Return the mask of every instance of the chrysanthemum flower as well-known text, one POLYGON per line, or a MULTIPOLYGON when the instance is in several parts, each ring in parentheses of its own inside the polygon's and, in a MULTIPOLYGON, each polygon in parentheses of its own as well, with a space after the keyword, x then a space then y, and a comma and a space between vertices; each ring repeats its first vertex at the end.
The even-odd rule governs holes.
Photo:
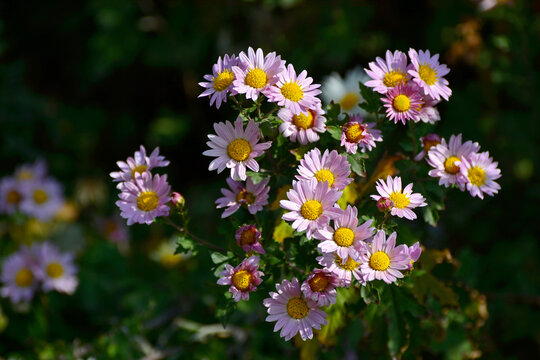
POLYGON ((38 284, 38 280, 32 269, 34 259, 29 249, 25 247, 21 247, 19 251, 14 253, 4 260, 2 267, 2 272, 1 277, 3 286, 0 290, 2 296, 10 299, 12 303, 29 302, 32 298, 38 284))
POLYGON ((316 258, 320 265, 324 266, 328 271, 336 275, 340 281, 340 286, 344 287, 348 287, 351 285, 353 277, 362 284, 366 284, 360 267, 361 263, 350 257, 343 259, 335 253, 327 253, 316 258))
POLYGON ((371 87, 376 91, 382 94, 386 94, 391 89, 400 84, 405 84, 411 79, 407 71, 413 67, 408 62, 406 54, 397 50, 393 53, 387 49, 385 59, 378 57, 376 58, 376 62, 370 62, 369 65, 370 69, 365 69, 366 73, 370 76, 372 80, 366 82, 366 86, 371 87))
POLYGON ((339 287, 339 280, 337 276, 325 269, 314 269, 300 287, 305 298, 309 298, 317 302, 317 306, 329 306, 332 304, 336 303, 337 293, 336 288, 339 287))
POLYGON ((433 124, 440 120, 440 116, 439 112, 435 106, 441 101, 439 100, 435 100, 428 95, 424 95, 422 98, 422 104, 419 110, 419 118, 422 122, 433 124))
POLYGON ((386 113, 388 118, 396 123, 400 121, 405 125, 407 120, 411 120, 417 123, 420 119, 420 114, 419 110, 422 106, 422 99, 421 97, 412 85, 403 85, 399 84, 387 92, 386 97, 381 98, 385 108, 386 106, 386 113))
POLYGON ((284 214, 282 218, 287 221, 293 221, 292 228, 300 232, 305 230, 308 238, 311 239, 315 231, 320 228, 328 225, 329 221, 339 216, 342 210, 333 206, 341 196, 341 192, 334 188, 330 188, 326 182, 319 182, 314 179, 308 180, 293 181, 293 188, 287 192, 287 196, 288 200, 280 200, 281 207, 291 211, 284 214))
POLYGON ((246 180, 246 167, 256 172, 259 172, 259 165, 255 158, 262 155, 266 149, 270 148, 271 142, 258 143, 260 136, 259 125, 250 119, 244 131, 242 118, 239 116, 233 125, 228 121, 213 124, 217 135, 210 134, 207 144, 211 149, 203 152, 203 155, 217 157, 209 164, 209 171, 216 170, 220 173, 226 168, 231 168, 231 178, 234 180, 246 180))
POLYGON ((416 242, 416 243, 409 247, 407 247, 407 252, 409 256, 409 260, 410 260, 407 266, 407 270, 412 270, 414 263, 415 262, 419 259, 422 252, 422 249, 419 242, 416 242))
POLYGON ((326 105, 332 102, 340 105, 341 113, 340 117, 344 117, 343 113, 354 114, 359 114, 364 117, 367 113, 358 105, 365 101, 364 100, 360 93, 359 82, 365 83, 369 78, 361 68, 356 68, 346 73, 344 80, 338 73, 332 73, 331 75, 324 78, 322 84, 322 93, 321 95, 326 105))
POLYGON ((0 213, 4 213, 11 214, 18 210, 20 204, 22 200, 23 194, 21 188, 21 184, 13 177, 5 177, 0 180, 0 213))
POLYGON ((18 182, 23 183, 39 181, 44 180, 47 174, 47 166, 44 160, 37 160, 35 163, 31 164, 26 163, 16 168, 14 175, 15 178, 18 182))
POLYGON ((439 64, 439 54, 436 54, 432 57, 429 50, 424 51, 420 50, 418 54, 416 50, 411 48, 408 53, 413 66, 414 67, 407 72, 413 77, 413 81, 423 89, 424 94, 429 95, 436 100, 440 100, 441 97, 448 100, 452 93, 451 89, 448 86, 448 81, 442 77, 450 72, 450 69, 444 64, 439 64))
POLYGON ((313 328, 318 329, 327 324, 326 313, 317 307, 317 303, 313 300, 302 295, 300 284, 296 278, 293 278, 291 282, 285 279, 280 284, 276 284, 277 292, 269 292, 270 297, 263 300, 263 304, 267 307, 268 315, 265 321, 272 322, 277 321, 274 328, 274 332, 281 329, 280 334, 287 342, 299 332, 302 340, 313 339, 313 328))
POLYGON ((372 150, 376 145, 375 141, 379 142, 383 140, 381 131, 374 128, 375 123, 369 123, 363 122, 363 118, 358 114, 352 116, 350 121, 342 127, 341 146, 345 146, 346 151, 352 154, 356 154, 358 147, 363 152, 372 150))
POLYGON ((348 205, 341 215, 334 220, 333 228, 329 227, 318 229, 314 237, 321 241, 318 245, 318 249, 322 254, 331 253, 336 253, 344 262, 350 256, 357 259, 357 250, 360 245, 360 243, 368 239, 373 235, 374 229, 371 225, 373 220, 368 220, 358 227, 358 208, 348 205))
POLYGON ((283 122, 279 127, 279 131, 284 137, 288 137, 293 142, 297 141, 301 144, 304 145, 310 142, 315 142, 319 140, 319 136, 318 133, 324 133, 326 130, 326 119, 324 116, 325 113, 322 109, 320 102, 317 102, 316 108, 309 109, 304 113, 295 114, 287 108, 281 108, 277 115, 283 122))
POLYGON ((265 251, 260 242, 261 234, 254 225, 246 225, 239 228, 236 232, 235 236, 237 243, 244 251, 248 253, 251 251, 256 252, 261 254, 265 254, 265 251))
POLYGON ((421 194, 416 193, 412 193, 413 184, 409 183, 402 192, 402 183, 400 177, 392 178, 389 174, 386 181, 386 182, 382 179, 378 179, 376 187, 377 190, 380 195, 371 195, 371 198, 377 201, 382 197, 388 198, 393 204, 391 211, 391 215, 397 216, 401 218, 404 217, 407 219, 412 220, 416 219, 416 215, 412 210, 413 208, 426 206, 425 199, 421 194))
POLYGON ((260 92, 268 96, 269 87, 277 82, 278 78, 278 74, 285 70, 285 62, 274 51, 264 56, 262 49, 258 48, 256 52, 250 47, 247 56, 243 51, 239 55, 239 63, 232 68, 235 75, 233 83, 233 89, 238 93, 245 94, 246 98, 256 101, 260 92))
POLYGON ((431 148, 441 143, 441 139, 440 136, 434 133, 430 133, 432 134, 429 134, 424 137, 420 137, 420 141, 422 145, 422 151, 418 154, 417 154, 413 160, 418 161, 424 158, 431 148))
POLYGON ((161 175, 155 174, 153 178, 151 173, 145 172, 141 174, 136 172, 134 181, 125 182, 122 191, 119 195, 120 200, 116 201, 116 205, 121 209, 120 215, 127 220, 127 224, 131 225, 135 223, 146 224, 150 225, 156 217, 163 216, 168 216, 170 208, 167 203, 170 201, 170 186, 167 182, 167 175, 161 175))
POLYGON ((227 53, 222 60, 219 56, 217 63, 212 66, 212 74, 204 75, 205 82, 200 82, 199 85, 205 89, 198 97, 210 96, 210 105, 211 107, 215 101, 216 104, 216 108, 220 108, 222 102, 226 103, 228 94, 235 95, 236 93, 232 86, 235 77, 232 68, 238 64, 238 60, 234 54, 230 56, 227 53))
POLYGON ((427 163, 435 169, 430 170, 428 174, 433 177, 439 177, 439 184, 448 187, 453 184, 457 184, 462 191, 465 187, 465 181, 457 175, 460 173, 460 165, 462 157, 468 158, 473 153, 479 151, 480 147, 477 142, 468 141, 462 144, 462 134, 451 135, 448 145, 444 139, 442 139, 440 144, 433 147, 427 152, 427 163))
POLYGON ((461 157, 460 176, 467 189, 473 197, 477 196, 483 200, 483 193, 492 196, 501 188, 499 184, 493 181, 501 177, 501 171, 497 168, 498 163, 493 161, 488 152, 483 152, 481 153, 472 153, 468 158, 463 156, 461 157))
POLYGON ((321 93, 319 84, 312 84, 313 80, 311 77, 307 77, 307 70, 303 71, 297 76, 292 64, 289 64, 287 69, 278 74, 279 79, 275 85, 271 86, 266 94, 270 102, 277 102, 278 105, 288 108, 294 114, 299 114, 315 108, 320 100, 315 97, 321 93))
POLYGON ((224 196, 216 200, 216 208, 221 208, 228 207, 221 216, 223 218, 230 216, 234 213, 243 205, 247 206, 247 208, 250 214, 254 214, 261 210, 264 206, 268 204, 268 194, 270 187, 268 186, 269 178, 261 180, 258 184, 254 184, 248 176, 245 186, 239 181, 235 181, 230 178, 226 180, 231 190, 224 188, 220 189, 224 196))
POLYGON ((410 261, 406 245, 395 246, 396 242, 397 233, 393 232, 386 240, 386 235, 383 230, 379 230, 375 235, 372 244, 363 244, 363 250, 360 254, 360 260, 362 261, 361 270, 365 277, 365 281, 382 280, 389 284, 396 281, 397 278, 403 278, 403 274, 398 270, 406 270, 410 261))
POLYGON ((61 185, 50 177, 44 180, 26 183, 22 188, 23 194, 23 199, 20 205, 20 210, 29 216, 34 217, 39 220, 46 221, 51 220, 61 208, 64 204, 64 200, 61 185))
POLYGON ((228 264, 225 265, 225 270, 219 274, 220 278, 217 282, 220 285, 230 285, 229 291, 232 295, 234 300, 237 302, 241 300, 249 300, 249 293, 256 290, 257 287, 262 281, 261 277, 264 276, 264 272, 258 271, 259 256, 255 255, 243 260, 236 268, 228 264))
POLYGON ((117 164, 120 169, 118 172, 111 172, 110 175, 115 182, 121 182, 130 181, 134 179, 137 173, 141 174, 147 171, 150 171, 157 167, 164 167, 169 165, 169 161, 165 160, 165 157, 159 155, 159 147, 156 147, 148 157, 145 148, 142 144, 139 150, 135 152, 134 157, 128 157, 126 162, 118 161, 117 164))
POLYGON ((321 156, 321 151, 317 148, 314 149, 306 153, 300 163, 297 170, 299 175, 295 175, 297 180, 306 180, 315 179, 320 182, 328 182, 329 186, 338 190, 343 190, 353 179, 349 177, 350 173, 350 166, 345 155, 341 155, 335 150, 329 151, 327 148, 321 156))
POLYGON ((74 262, 74 256, 70 253, 60 253, 57 247, 46 242, 35 247, 35 256, 37 261, 34 265, 33 270, 37 277, 42 283, 43 290, 46 291, 54 290, 72 295, 78 286, 77 268, 74 262))

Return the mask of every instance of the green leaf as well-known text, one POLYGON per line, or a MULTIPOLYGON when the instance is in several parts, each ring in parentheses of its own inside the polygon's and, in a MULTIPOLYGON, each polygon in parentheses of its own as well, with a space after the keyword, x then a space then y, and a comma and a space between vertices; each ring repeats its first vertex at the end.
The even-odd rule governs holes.
POLYGON ((337 119, 341 112, 341 108, 339 104, 332 103, 326 106, 326 111, 327 125, 329 124, 336 123, 340 120, 337 119))
POLYGON ((328 315, 327 318, 328 324, 321 329, 318 336, 319 341, 324 345, 328 346, 336 343, 338 330, 345 326, 346 322, 346 317, 345 304, 352 301, 355 297, 357 290, 353 287, 348 288, 338 288, 337 290, 338 294, 336 303, 325 309, 325 311, 328 315))
POLYGON ((377 113, 381 107, 382 103, 380 99, 380 95, 369 88, 361 82, 359 82, 360 90, 361 94, 365 101, 365 102, 358 105, 365 110, 370 113, 377 113))
POLYGON ((351 166, 351 170, 358 175, 362 177, 366 177, 366 171, 364 157, 366 157, 365 154, 360 154, 356 153, 358 154, 347 154, 347 159, 351 166))
POLYGON ((231 294, 228 292, 226 292, 224 297, 219 300, 217 305, 216 316, 224 328, 227 326, 230 316, 234 312, 236 308, 236 302, 232 298, 231 294))
POLYGON ((381 299, 379 291, 374 287, 372 285, 369 281, 366 285, 361 287, 361 289, 360 294, 365 303, 369 305, 370 303, 380 304, 381 299))
POLYGON ((402 304, 398 301, 396 293, 396 286, 389 286, 389 291, 388 291, 391 304, 388 310, 388 343, 387 343, 391 356, 399 358, 404 353, 408 346, 409 340, 409 335, 404 315, 404 310, 402 304))
POLYGON ((336 140, 340 140, 341 138, 342 130, 340 126, 329 126, 328 125, 327 130, 330 134, 332 138, 336 140))
POLYGON ((180 235, 177 239, 177 247, 175 253, 176 254, 182 253, 195 252, 196 246, 196 244, 194 240, 184 235, 180 235))
POLYGON ((234 257, 234 254, 230 251, 226 253, 228 254, 224 254, 217 252, 212 252, 211 255, 211 259, 213 263, 218 265, 226 262, 234 257))

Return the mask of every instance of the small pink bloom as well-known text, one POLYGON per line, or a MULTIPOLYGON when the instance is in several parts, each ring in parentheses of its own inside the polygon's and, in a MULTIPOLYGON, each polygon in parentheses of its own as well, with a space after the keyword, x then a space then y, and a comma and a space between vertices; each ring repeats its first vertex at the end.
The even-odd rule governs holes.
POLYGON ((318 306, 329 306, 332 304, 336 303, 337 297, 337 291, 335 290, 339 285, 339 280, 336 275, 324 269, 314 269, 302 285, 301 288, 305 298, 309 298, 317 302, 318 306))
POLYGON ((371 195, 371 198, 377 201, 382 197, 387 198, 392 202, 391 215, 397 216, 401 218, 404 217, 410 220, 416 219, 416 214, 411 210, 417 207, 428 206, 425 202, 425 198, 420 194, 412 192, 413 183, 409 184, 402 190, 401 178, 397 177, 393 178, 389 175, 387 178, 386 182, 382 179, 378 179, 376 187, 377 190, 380 195, 371 195))
POLYGON ((222 60, 219 56, 217 63, 212 66, 212 74, 204 75, 205 82, 200 82, 199 85, 205 89, 198 97, 210 96, 210 105, 211 107, 215 101, 216 104, 216 108, 220 108, 222 102, 226 103, 228 94, 234 95, 237 93, 232 86, 235 76, 232 67, 238 64, 238 60, 234 54, 230 56, 226 54, 222 60))
POLYGON ((235 236, 238 245, 247 253, 253 251, 261 254, 265 254, 265 251, 260 242, 261 234, 254 225, 246 225, 239 228, 236 233, 235 236))
POLYGON ((451 89, 448 86, 448 81, 443 76, 447 75, 451 70, 444 64, 438 64, 439 53, 431 57, 429 49, 425 51, 420 50, 419 53, 415 50, 411 48, 408 53, 413 66, 413 69, 408 70, 408 73, 412 76, 415 83, 422 88, 425 95, 429 95, 435 100, 440 100, 442 96, 443 99, 448 100, 452 93, 451 89))
POLYGON ((297 180, 309 180, 314 179, 320 182, 328 182, 329 187, 339 190, 343 190, 353 179, 349 177, 350 173, 350 166, 345 155, 340 155, 335 149, 330 152, 327 148, 322 155, 320 149, 316 148, 305 154, 297 169, 299 175, 295 175, 297 180))
POLYGON ((220 278, 217 282, 220 285, 230 285, 229 292, 233 295, 233 299, 237 302, 241 300, 249 300, 249 293, 256 290, 257 287, 262 281, 261 277, 264 276, 264 272, 258 271, 260 256, 252 256, 246 259, 245 259, 235 268, 228 264, 225 265, 225 269, 219 274, 220 278))
POLYGON ((249 176, 248 177, 245 185, 240 181, 235 181, 230 178, 227 178, 227 183, 231 189, 222 188, 221 191, 224 196, 216 200, 216 208, 222 208, 227 207, 221 217, 224 218, 229 216, 236 212, 242 205, 246 205, 250 214, 254 214, 261 210, 264 206, 268 204, 268 194, 270 187, 268 186, 269 178, 261 180, 258 184, 254 184, 249 176))
POLYGON ((341 142, 341 146, 345 146, 346 151, 352 154, 356 154, 358 148, 360 148, 361 152, 371 151, 376 146, 376 142, 380 142, 383 140, 381 131, 374 128, 376 123, 370 123, 364 122, 360 115, 354 115, 349 119, 351 119, 342 129, 341 142))

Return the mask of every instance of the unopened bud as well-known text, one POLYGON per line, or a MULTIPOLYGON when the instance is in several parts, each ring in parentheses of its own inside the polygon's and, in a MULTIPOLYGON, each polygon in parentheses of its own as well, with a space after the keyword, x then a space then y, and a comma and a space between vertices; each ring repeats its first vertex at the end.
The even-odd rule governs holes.
POLYGON ((180 208, 184 207, 185 203, 185 199, 181 194, 177 192, 173 192, 171 195, 171 203, 175 206, 179 208, 180 208))
POLYGON ((393 202, 389 199, 384 197, 381 197, 377 202, 377 207, 380 212, 385 212, 390 211, 391 207, 393 206, 393 202))
POLYGON ((427 153, 431 148, 432 147, 437 145, 441 143, 441 140, 440 136, 434 133, 431 133, 422 138, 421 139, 423 146, 424 151, 427 153))

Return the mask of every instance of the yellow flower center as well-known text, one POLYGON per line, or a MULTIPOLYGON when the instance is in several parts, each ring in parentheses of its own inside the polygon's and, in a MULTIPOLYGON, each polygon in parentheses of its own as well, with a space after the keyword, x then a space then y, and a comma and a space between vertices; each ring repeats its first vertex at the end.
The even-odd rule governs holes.
POLYGON ((328 277, 322 272, 319 272, 311 279, 308 282, 310 287, 313 292, 320 292, 325 291, 329 283, 328 277))
POLYGON ((17 204, 21 201, 21 197, 20 193, 15 190, 10 190, 7 194, 7 202, 11 204, 17 204))
POLYGON ((140 210, 147 211, 151 211, 157 208, 157 207, 159 203, 159 198, 155 192, 153 191, 145 191, 147 192, 143 192, 138 196, 137 201, 137 206, 140 210))
POLYGON ((255 196, 250 192, 246 191, 248 190, 243 189, 237 194, 236 199, 238 203, 252 204, 255 200, 255 196))
POLYGON ((394 109, 400 112, 402 112, 406 111, 410 109, 410 101, 409 97, 403 94, 401 94, 396 96, 393 100, 393 105, 394 109))
POLYGON ((359 97, 356 93, 349 92, 341 99, 340 103, 341 109, 347 111, 351 109, 358 103, 359 97))
POLYGON ((15 279, 15 283, 20 287, 26 287, 30 286, 33 282, 34 277, 33 274, 30 269, 24 268, 20 270, 16 273, 15 279))
POLYGON ((399 70, 395 70, 388 73, 386 73, 383 79, 383 84, 388 87, 394 87, 401 83, 406 84, 407 81, 405 73, 399 71, 399 70))
POLYGON ((49 264, 46 268, 46 272, 49 277, 54 279, 58 278, 62 276, 64 272, 64 270, 61 264, 54 262, 49 264))
POLYGON ((282 95, 287 99, 293 102, 297 102, 303 98, 303 92, 300 86, 295 82, 290 82, 286 83, 282 86, 281 91, 282 95))
POLYGON ((182 259, 182 256, 179 254, 169 253, 165 253, 160 256, 160 261, 162 265, 168 268, 176 266, 182 259))
POLYGON ((455 164, 456 161, 460 161, 460 159, 459 158, 455 156, 450 156, 452 157, 447 158, 444 163, 444 167, 446 172, 452 174, 457 174, 460 170, 459 166, 455 164))
POLYGON ((47 194, 44 190, 38 189, 34 191, 33 196, 35 203, 40 204, 46 203, 48 199, 48 195, 47 194))
POLYGON ((145 165, 139 165, 137 166, 131 170, 133 180, 134 178, 135 180, 135 174, 137 173, 141 174, 145 172, 147 170, 147 166, 145 165))
POLYGON ((390 259, 388 255, 384 252, 382 251, 378 251, 371 255, 369 262, 369 266, 374 270, 383 271, 387 269, 390 265, 390 259))
POLYGON ((246 228, 240 235, 240 244, 241 246, 246 245, 251 245, 255 243, 256 241, 256 230, 253 228, 246 228))
POLYGON ((332 172, 327 169, 321 169, 314 174, 315 178, 320 182, 322 182, 327 181, 330 187, 334 184, 335 178, 332 172))
POLYGON ((23 181, 30 180, 34 178, 34 174, 30 171, 26 170, 23 170, 18 173, 17 178, 18 180, 23 181))
POLYGON ((481 186, 485 184, 486 175, 484 169, 481 168, 477 166, 473 167, 468 170, 468 178, 471 183, 472 184, 476 186, 481 186))
POLYGON ((314 220, 318 218, 323 212, 322 204, 319 201, 315 200, 309 200, 303 204, 300 211, 302 216, 306 219, 309 220, 314 220))
POLYGON ((440 141, 435 140, 429 141, 431 140, 425 140, 424 138, 423 145, 424 151, 427 152, 433 147, 441 143, 440 142, 440 141))
POLYGON ((311 111, 308 111, 308 114, 306 115, 302 113, 293 116, 293 124, 298 128, 306 129, 314 127, 313 126, 314 120, 313 115, 311 111))
POLYGON ((217 92, 221 92, 225 90, 230 86, 234 79, 234 73, 230 70, 226 69, 215 78, 214 81, 213 87, 217 92))
POLYGON ((309 309, 307 305, 306 301, 300 298, 290 298, 287 304, 287 311, 290 317, 294 319, 301 319, 306 317, 309 312, 309 309))
POLYGON ((349 256, 344 264, 342 262, 342 258, 337 255, 335 255, 335 264, 340 268, 348 271, 352 271, 359 267, 361 264, 355 261, 349 256))
POLYGON ((409 198, 404 194, 400 192, 394 192, 390 194, 389 198, 393 203, 395 208, 401 209, 405 208, 410 202, 409 198))
POLYGON ((354 232, 349 228, 344 227, 340 227, 334 232, 333 239, 337 245, 344 247, 348 247, 352 245, 354 241, 354 232))
POLYGON ((267 83, 267 76, 265 72, 259 68, 255 68, 251 70, 250 70, 246 76, 245 79, 245 84, 257 89, 263 88, 267 83))
POLYGON ((345 133, 346 139, 348 142, 357 143, 363 139, 364 137, 364 127, 357 123, 355 123, 345 129, 345 133))
POLYGON ((229 157, 237 161, 242 161, 246 160, 249 156, 251 152, 251 147, 248 141, 244 139, 235 139, 228 145, 227 150, 229 157))
POLYGON ((243 270, 236 272, 232 277, 232 282, 235 287, 239 290, 241 291, 245 291, 249 289, 251 283, 252 277, 251 273, 245 270, 243 270))
POLYGON ((429 65, 424 64, 419 66, 419 77, 428 85, 432 85, 436 82, 437 78, 436 71, 432 69, 429 65))

